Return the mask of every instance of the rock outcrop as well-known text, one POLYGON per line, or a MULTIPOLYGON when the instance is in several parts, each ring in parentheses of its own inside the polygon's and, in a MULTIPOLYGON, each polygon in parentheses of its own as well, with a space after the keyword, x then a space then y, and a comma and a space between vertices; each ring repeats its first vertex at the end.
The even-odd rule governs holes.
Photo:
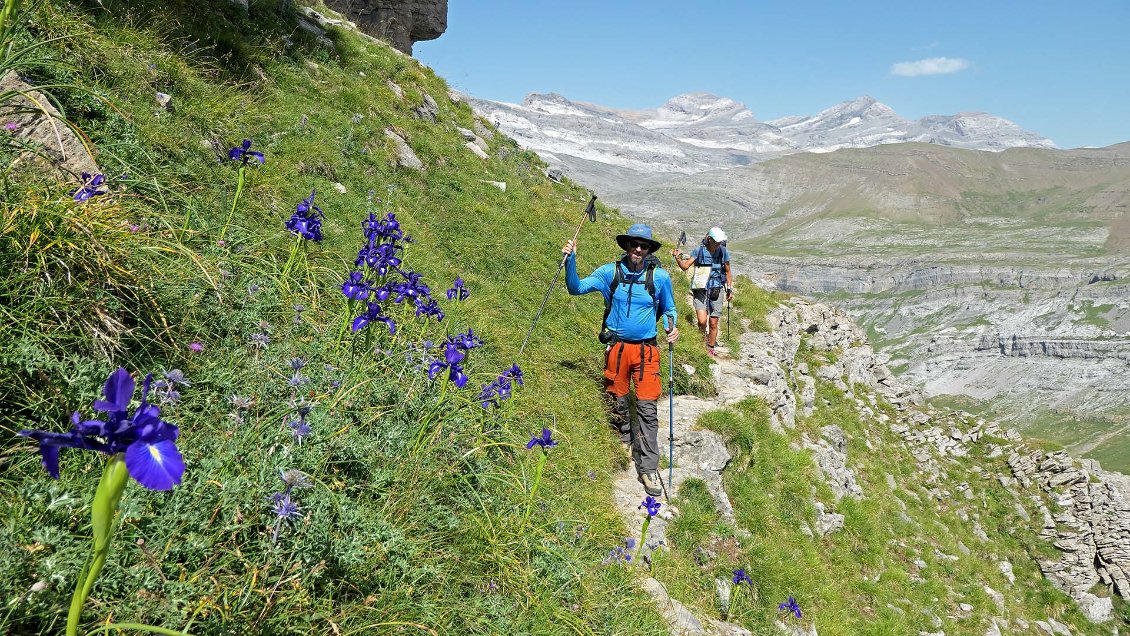
POLYGON ((326 5, 356 23, 362 32, 387 42, 401 52, 411 55, 414 42, 436 39, 447 29, 447 0, 327 0, 326 5))
MULTIPOLYGON (((712 401, 683 395, 675 398, 674 468, 668 488, 674 493, 687 478, 705 482, 721 517, 733 523, 735 514, 721 478, 732 457, 718 433, 695 428, 700 414, 755 396, 770 408, 772 426, 779 434, 794 437, 797 448, 806 448, 835 499, 829 502, 813 501, 814 525, 802 524, 800 531, 811 536, 832 534, 843 529, 844 515, 833 510, 846 498, 861 499, 877 495, 859 486, 877 481, 857 476, 862 460, 848 456, 849 436, 838 425, 821 426, 818 438, 796 431, 798 408, 813 412, 821 407, 813 389, 817 380, 832 384, 853 402, 862 421, 887 428, 901 439, 915 463, 924 498, 914 489, 903 488, 890 473, 879 477, 905 511, 901 497, 938 502, 937 506, 951 509, 983 545, 995 540, 984 530, 979 504, 989 483, 1004 489, 1013 500, 1010 515, 1056 549, 1060 558, 1040 558, 1035 563, 1051 584, 1072 598, 1090 621, 1102 624, 1114 618, 1111 597, 1095 593, 1100 585, 1130 601, 1130 477, 1102 470, 1096 461, 1078 461, 1063 453, 1033 450, 1016 431, 961 411, 942 411, 922 406, 918 391, 889 371, 869 345, 863 332, 840 311, 823 304, 794 299, 768 313, 769 331, 742 334, 738 354, 721 358, 711 365, 720 394, 712 401), (827 364, 800 361, 802 352, 828 351, 827 364), (965 457, 983 457, 987 463, 960 464, 965 457)), ((741 628, 713 619, 700 619, 666 592, 658 581, 649 577, 644 582, 676 634, 738 634, 741 628)), ((639 534, 642 518, 638 505, 644 494, 631 464, 615 480, 616 503, 631 536, 639 534)), ((666 526, 679 512, 665 505, 649 526, 648 543, 641 552, 648 563, 653 551, 666 549, 666 526)), ((984 584, 985 592, 997 608, 987 633, 1008 633, 1006 595, 984 584)), ((1073 633, 1051 616, 1038 620, 1015 616, 1017 627, 1032 625, 1049 633, 1073 633)), ((971 548, 959 543, 955 554, 922 552, 923 557, 955 562, 972 554, 971 548)), ((1008 586, 1018 585, 1013 563, 1001 558, 996 565, 1008 586)), ((873 427, 861 441, 867 449, 886 443, 873 427)), ((726 607, 730 587, 727 580, 718 579, 719 606, 726 607)), ((916 527, 932 523, 898 512, 903 521, 916 527)), ((924 558, 915 558, 911 575, 930 566, 924 558)), ((660 420, 667 420, 666 402, 661 400, 660 420)), ((972 612, 972 605, 960 604, 957 611, 972 612)))

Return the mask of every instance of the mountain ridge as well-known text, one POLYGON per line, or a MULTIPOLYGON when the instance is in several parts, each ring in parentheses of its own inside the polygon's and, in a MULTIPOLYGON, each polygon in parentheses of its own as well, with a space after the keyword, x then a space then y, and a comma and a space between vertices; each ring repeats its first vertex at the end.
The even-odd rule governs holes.
POLYGON ((578 181, 608 192, 624 188, 622 180, 607 179, 600 169, 585 164, 589 160, 635 171, 635 178, 645 180, 666 173, 693 174, 710 170, 735 168, 799 152, 821 152, 913 141, 991 151, 1017 147, 1056 148, 1054 142, 993 114, 965 111, 952 115, 931 115, 915 120, 904 119, 888 106, 867 95, 836 104, 813 115, 797 115, 761 122, 742 102, 705 92, 678 94, 656 109, 618 109, 569 99, 557 93, 530 93, 519 105, 465 96, 475 110, 524 146, 542 155, 554 167, 563 170, 578 181))

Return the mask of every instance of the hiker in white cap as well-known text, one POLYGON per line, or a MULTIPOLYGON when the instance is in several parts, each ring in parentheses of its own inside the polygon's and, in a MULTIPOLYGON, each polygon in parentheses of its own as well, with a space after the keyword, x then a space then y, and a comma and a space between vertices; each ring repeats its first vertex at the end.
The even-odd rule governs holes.
POLYGON ((688 257, 684 258, 677 248, 671 252, 680 268, 684 271, 694 267, 691 284, 692 295, 698 326, 705 336, 707 351, 711 356, 716 356, 715 347, 718 338, 719 320, 723 310, 722 293, 724 289, 726 302, 732 301, 733 295, 732 276, 728 251, 725 245, 728 236, 718 227, 712 227, 704 238, 701 245, 695 248, 688 257))

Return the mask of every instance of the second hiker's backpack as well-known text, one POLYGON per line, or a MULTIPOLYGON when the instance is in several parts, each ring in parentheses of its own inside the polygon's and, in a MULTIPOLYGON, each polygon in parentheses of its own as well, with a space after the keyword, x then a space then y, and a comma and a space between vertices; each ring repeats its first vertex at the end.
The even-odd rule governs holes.
MULTIPOLYGON (((607 318, 611 310, 613 296, 623 277, 620 265, 626 254, 614 264, 614 274, 609 293, 605 300, 605 309, 602 321, 601 331, 598 338, 602 344, 610 344, 615 335, 607 329, 607 318)), ((645 288, 652 300, 657 320, 660 314, 654 283, 654 271, 661 263, 660 259, 652 253, 643 259, 646 268, 645 283, 645 288)))

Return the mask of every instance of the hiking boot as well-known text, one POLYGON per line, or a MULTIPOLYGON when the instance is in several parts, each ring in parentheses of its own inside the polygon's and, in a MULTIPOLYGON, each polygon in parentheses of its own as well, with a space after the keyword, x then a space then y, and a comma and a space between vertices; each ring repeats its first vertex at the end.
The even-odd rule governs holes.
POLYGON ((659 496, 663 494, 661 483, 657 472, 650 472, 646 473, 641 473, 638 478, 644 488, 646 494, 652 496, 659 496))
POLYGON ((717 352, 716 352, 714 347, 707 346, 706 350, 708 355, 713 358, 717 358, 718 356, 717 352))

